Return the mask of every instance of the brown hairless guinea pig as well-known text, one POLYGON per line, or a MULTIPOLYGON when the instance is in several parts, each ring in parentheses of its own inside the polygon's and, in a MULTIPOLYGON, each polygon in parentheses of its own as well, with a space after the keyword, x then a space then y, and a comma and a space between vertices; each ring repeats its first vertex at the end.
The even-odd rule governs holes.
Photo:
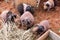
POLYGON ((26 11, 20 18, 21 25, 25 28, 27 27, 27 29, 31 28, 33 26, 34 22, 34 18, 32 14, 28 11, 26 11))

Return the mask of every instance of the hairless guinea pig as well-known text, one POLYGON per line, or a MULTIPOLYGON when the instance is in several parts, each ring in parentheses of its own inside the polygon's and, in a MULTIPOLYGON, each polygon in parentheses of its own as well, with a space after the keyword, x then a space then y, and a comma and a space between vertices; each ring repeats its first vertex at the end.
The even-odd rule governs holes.
POLYGON ((16 15, 14 14, 10 11, 7 13, 7 20, 5 21, 10 21, 14 22, 14 18, 16 18, 16 15))
POLYGON ((44 10, 49 11, 51 9, 55 9, 56 5, 56 0, 49 0, 45 2, 44 3, 44 10))
POLYGON ((32 28, 32 26, 34 23, 34 18, 32 14, 28 11, 26 11, 20 18, 21 25, 24 27, 27 27, 28 30, 31 26, 32 28))
POLYGON ((39 24, 35 25, 35 27, 31 30, 35 33, 36 32, 38 34, 42 34, 49 29, 49 24, 48 20, 44 20, 45 21, 41 21, 39 24))
POLYGON ((12 11, 6 10, 2 12, 0 16, 4 22, 10 21, 11 23, 11 21, 14 22, 14 18, 16 18, 16 15, 11 12, 12 11))

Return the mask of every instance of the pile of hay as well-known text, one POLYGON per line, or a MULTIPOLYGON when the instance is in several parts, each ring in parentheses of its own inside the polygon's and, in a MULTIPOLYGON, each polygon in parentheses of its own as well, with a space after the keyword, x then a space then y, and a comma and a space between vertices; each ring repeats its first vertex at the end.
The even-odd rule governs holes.
POLYGON ((17 25, 14 23, 2 23, 2 29, 0 31, 0 40, 34 40, 34 38, 33 34, 30 29, 28 30, 18 29, 17 25))

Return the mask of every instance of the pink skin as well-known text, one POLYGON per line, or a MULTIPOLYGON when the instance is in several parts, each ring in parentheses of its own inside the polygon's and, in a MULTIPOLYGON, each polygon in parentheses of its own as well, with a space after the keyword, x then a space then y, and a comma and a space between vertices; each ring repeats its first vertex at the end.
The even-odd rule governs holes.
POLYGON ((6 22, 6 17, 8 12, 10 11, 8 10, 6 10, 2 12, 0 16, 4 22, 5 20, 6 22))
POLYGON ((34 23, 34 18, 32 14, 29 12, 27 11, 24 13, 23 14, 20 18, 20 21, 25 20, 27 18, 29 18, 31 21, 31 25, 35 24, 34 23))
MULTIPOLYGON (((36 25, 40 25, 44 26, 45 30, 44 30, 45 32, 48 28, 49 30, 49 24, 48 20, 43 20, 45 21, 42 21, 38 24, 36 25)), ((35 31, 39 28, 37 26, 33 28, 32 31, 35 32, 37 32, 35 31)))
POLYGON ((43 20, 45 21, 41 21, 40 24, 41 25, 43 25, 45 29, 46 30, 50 28, 49 25, 49 21, 47 20, 43 20))

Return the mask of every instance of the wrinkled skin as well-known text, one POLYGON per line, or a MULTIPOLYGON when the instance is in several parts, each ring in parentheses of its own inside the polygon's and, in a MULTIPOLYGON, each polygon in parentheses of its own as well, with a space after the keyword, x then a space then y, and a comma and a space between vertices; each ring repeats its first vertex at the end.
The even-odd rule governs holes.
POLYGON ((32 14, 28 11, 24 13, 20 18, 21 25, 24 27, 28 27, 26 28, 28 29, 33 26, 31 25, 34 25, 34 18, 32 14))

